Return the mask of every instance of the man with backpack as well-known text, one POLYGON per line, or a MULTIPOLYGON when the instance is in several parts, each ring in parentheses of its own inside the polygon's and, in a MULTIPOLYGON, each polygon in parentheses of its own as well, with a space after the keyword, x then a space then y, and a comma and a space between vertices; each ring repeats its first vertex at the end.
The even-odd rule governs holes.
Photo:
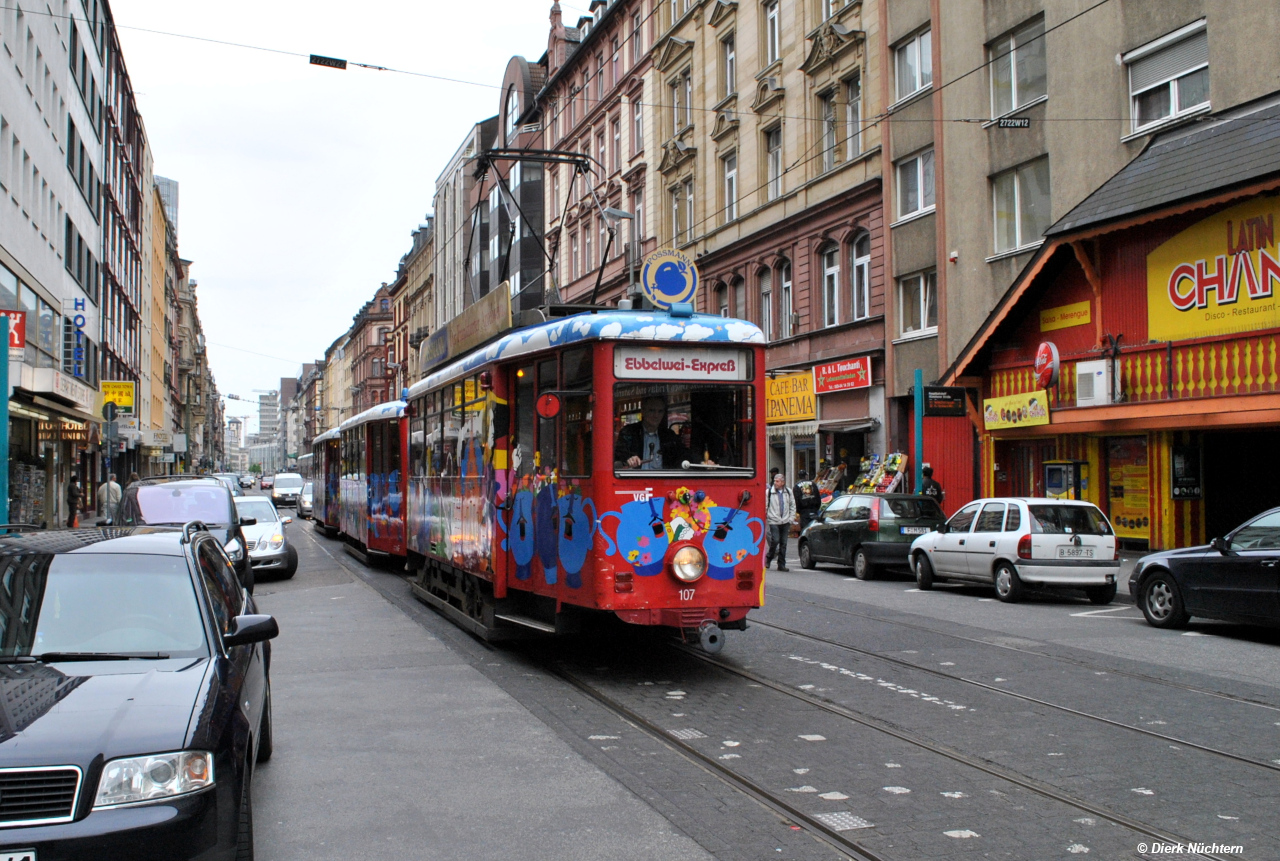
POLYGON ((821 491, 816 482, 808 478, 807 472, 801 471, 798 475, 799 480, 795 486, 793 492, 799 523, 801 534, 809 523, 815 519, 821 507, 821 491))

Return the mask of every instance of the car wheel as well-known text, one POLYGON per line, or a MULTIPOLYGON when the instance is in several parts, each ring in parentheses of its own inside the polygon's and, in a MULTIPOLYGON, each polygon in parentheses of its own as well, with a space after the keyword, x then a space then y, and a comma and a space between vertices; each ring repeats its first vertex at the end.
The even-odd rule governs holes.
POLYGON ((283 577, 290 580, 296 572, 298 564, 298 556, 296 548, 291 545, 287 545, 287 562, 283 577))
POLYGON ((1184 626, 1190 617, 1186 611, 1177 585, 1169 573, 1161 572, 1151 576, 1144 585, 1141 592, 1140 606, 1149 624, 1159 628, 1176 628, 1184 626))
POLYGON ((252 769, 247 762, 244 767, 237 834, 236 849, 236 861, 254 861, 253 818, 251 792, 251 783, 252 769))
POLYGON ((996 597, 1003 602, 1010 603, 1018 601, 1022 597, 1023 584, 1013 566, 1007 562, 1001 562, 996 568, 994 574, 994 581, 996 597))
POLYGON ((1106 605, 1112 603, 1117 593, 1117 585, 1113 583, 1102 586, 1089 587, 1085 589, 1086 595, 1091 603, 1097 605, 1106 605))
POLYGON ((273 725, 272 718, 270 684, 267 685, 262 718, 260 724, 257 756, 255 760, 259 763, 268 762, 273 752, 273 725))
POLYGON ((855 577, 859 580, 866 581, 874 578, 875 573, 873 565, 862 546, 855 551, 853 558, 853 565, 855 577))
POLYGON ((934 572, 930 561, 925 553, 921 552, 916 555, 915 568, 916 587, 922 591, 927 591, 932 589, 934 584, 934 572))
POLYGON ((802 540, 799 544, 798 550, 800 563, 802 568, 811 570, 815 568, 816 564, 811 555, 808 542, 802 540))

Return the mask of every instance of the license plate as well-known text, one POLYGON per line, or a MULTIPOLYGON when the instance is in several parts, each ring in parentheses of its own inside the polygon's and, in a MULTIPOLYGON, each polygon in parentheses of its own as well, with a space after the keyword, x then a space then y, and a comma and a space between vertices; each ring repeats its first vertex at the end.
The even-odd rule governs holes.
POLYGON ((0 851, 0 861, 36 861, 36 853, 34 849, 10 851, 0 851))
POLYGON ((1094 558, 1094 548, 1090 547, 1068 546, 1059 546, 1057 549, 1057 555, 1059 559, 1076 558, 1083 558, 1090 559, 1094 558))
POLYGON ((926 534, 930 531, 928 527, 920 526, 902 526, 900 529, 900 534, 911 535, 921 535, 926 534))

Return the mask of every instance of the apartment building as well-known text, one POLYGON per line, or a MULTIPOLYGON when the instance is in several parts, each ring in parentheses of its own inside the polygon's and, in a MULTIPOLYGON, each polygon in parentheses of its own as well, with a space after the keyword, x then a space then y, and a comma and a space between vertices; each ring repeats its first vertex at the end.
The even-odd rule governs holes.
POLYGON ((493 117, 473 125, 437 179, 434 200, 435 226, 435 317, 430 326, 436 331, 488 290, 488 224, 485 211, 474 209, 475 157, 491 145, 497 130, 498 118, 493 117), (480 265, 473 268, 472 259, 478 248, 480 265), (482 220, 474 220, 478 214, 482 220))

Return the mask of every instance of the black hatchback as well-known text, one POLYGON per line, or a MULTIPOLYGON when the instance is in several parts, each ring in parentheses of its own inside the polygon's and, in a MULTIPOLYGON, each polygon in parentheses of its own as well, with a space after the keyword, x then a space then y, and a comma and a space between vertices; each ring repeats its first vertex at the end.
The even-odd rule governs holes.
POLYGON ((244 586, 252 593, 254 586, 253 573, 246 550, 247 544, 240 525, 254 525, 257 520, 240 518, 230 489, 220 480, 212 476, 172 476, 145 479, 133 482, 125 489, 112 524, 120 526, 180 526, 191 521, 198 521, 221 540, 223 548, 231 559, 244 586))
POLYGON ((252 597, 240 586, 218 539, 193 524, 182 529, 98 528, 0 535, 0 799, 0 858, 30 857, 42 861, 110 859, 252 859, 253 849, 251 786, 255 763, 269 758, 272 748, 269 640, 279 632, 274 618, 258 614, 252 597))
POLYGON ((806 528, 799 538, 799 554, 802 567, 812 570, 818 561, 852 566, 856 577, 861 580, 871 579, 878 568, 892 567, 909 570, 909 555, 912 542, 918 537, 938 528, 945 518, 938 504, 927 496, 903 494, 852 494, 834 498, 806 528))
POLYGON ((1244 623, 1280 626, 1280 508, 1273 508, 1248 521, 1223 537, 1215 539, 1208 545, 1152 553, 1138 560, 1130 576, 1129 589, 1150 625, 1163 628, 1183 627, 1192 616, 1244 623))

